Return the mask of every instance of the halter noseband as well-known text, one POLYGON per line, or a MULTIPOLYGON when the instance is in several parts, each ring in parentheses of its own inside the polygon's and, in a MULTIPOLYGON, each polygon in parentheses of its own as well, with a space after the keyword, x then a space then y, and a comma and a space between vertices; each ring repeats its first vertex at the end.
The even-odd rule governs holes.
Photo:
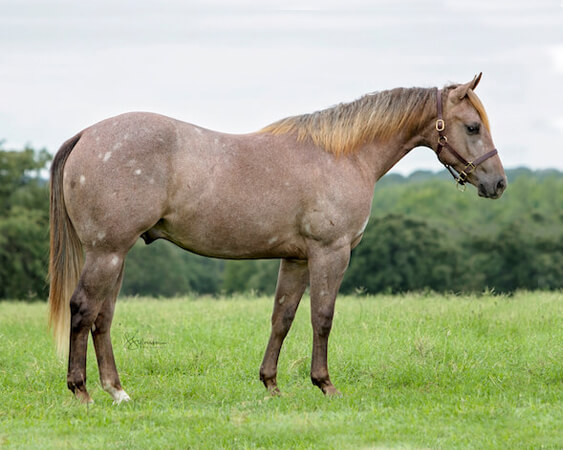
POLYGON ((450 165, 442 162, 454 178, 458 186, 464 186, 469 174, 475 170, 477 166, 498 153, 499 152, 495 149, 479 157, 473 161, 469 162, 464 158, 447 142, 447 138, 444 133, 445 129, 445 122, 443 118, 442 107, 442 100, 441 89, 437 89, 437 118, 435 127, 439 135, 438 144, 436 154, 440 160, 439 155, 444 147, 461 162, 465 167, 459 172, 450 165))

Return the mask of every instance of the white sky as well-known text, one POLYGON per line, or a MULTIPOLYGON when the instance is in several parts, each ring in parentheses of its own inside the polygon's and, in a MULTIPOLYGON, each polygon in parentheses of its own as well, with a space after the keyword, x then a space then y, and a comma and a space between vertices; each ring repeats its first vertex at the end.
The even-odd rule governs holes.
MULTIPOLYGON (((249 132, 285 116, 313 111, 375 91, 401 86, 441 86, 449 82, 466 82, 481 70, 485 73, 477 91, 486 106, 491 120, 494 139, 506 167, 563 168, 563 0, 440 0, 347 0, 230 1, 226 0, 132 0, 0 0, 0 140, 4 139, 4 149, 19 148, 27 144, 55 152, 62 142, 83 128, 112 115, 134 110, 155 111, 212 129, 229 132, 249 132)), ((417 148, 394 169, 405 174, 417 169, 442 169, 432 151, 417 148)))

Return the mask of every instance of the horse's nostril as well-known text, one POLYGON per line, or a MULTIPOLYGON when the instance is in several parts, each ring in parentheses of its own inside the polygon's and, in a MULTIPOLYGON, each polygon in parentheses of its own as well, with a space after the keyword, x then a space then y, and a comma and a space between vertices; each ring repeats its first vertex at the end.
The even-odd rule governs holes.
POLYGON ((497 187, 497 192, 500 191, 504 190, 506 186, 506 183, 504 179, 501 179, 497 184, 496 189, 497 187))

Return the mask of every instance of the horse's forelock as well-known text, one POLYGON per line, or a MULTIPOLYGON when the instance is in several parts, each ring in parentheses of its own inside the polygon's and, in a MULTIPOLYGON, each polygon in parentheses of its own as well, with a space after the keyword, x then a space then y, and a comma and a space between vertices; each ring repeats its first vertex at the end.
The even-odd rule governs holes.
POLYGON ((470 102, 479 114, 483 123, 490 133, 490 125, 489 121, 488 116, 482 103, 479 98, 472 89, 469 89, 467 93, 467 97, 470 102))

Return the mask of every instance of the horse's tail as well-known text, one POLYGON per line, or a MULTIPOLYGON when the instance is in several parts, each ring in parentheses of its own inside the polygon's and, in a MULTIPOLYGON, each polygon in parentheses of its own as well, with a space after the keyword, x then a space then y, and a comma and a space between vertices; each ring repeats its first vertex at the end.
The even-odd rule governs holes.
POLYGON ((51 167, 50 190, 50 248, 49 271, 50 286, 49 299, 49 324, 53 331, 57 350, 60 357, 64 356, 68 348, 70 336, 70 299, 79 279, 83 264, 83 255, 82 246, 67 212, 64 199, 63 186, 63 173, 65 164, 69 155, 81 137, 80 133, 64 143, 56 154, 51 167))

